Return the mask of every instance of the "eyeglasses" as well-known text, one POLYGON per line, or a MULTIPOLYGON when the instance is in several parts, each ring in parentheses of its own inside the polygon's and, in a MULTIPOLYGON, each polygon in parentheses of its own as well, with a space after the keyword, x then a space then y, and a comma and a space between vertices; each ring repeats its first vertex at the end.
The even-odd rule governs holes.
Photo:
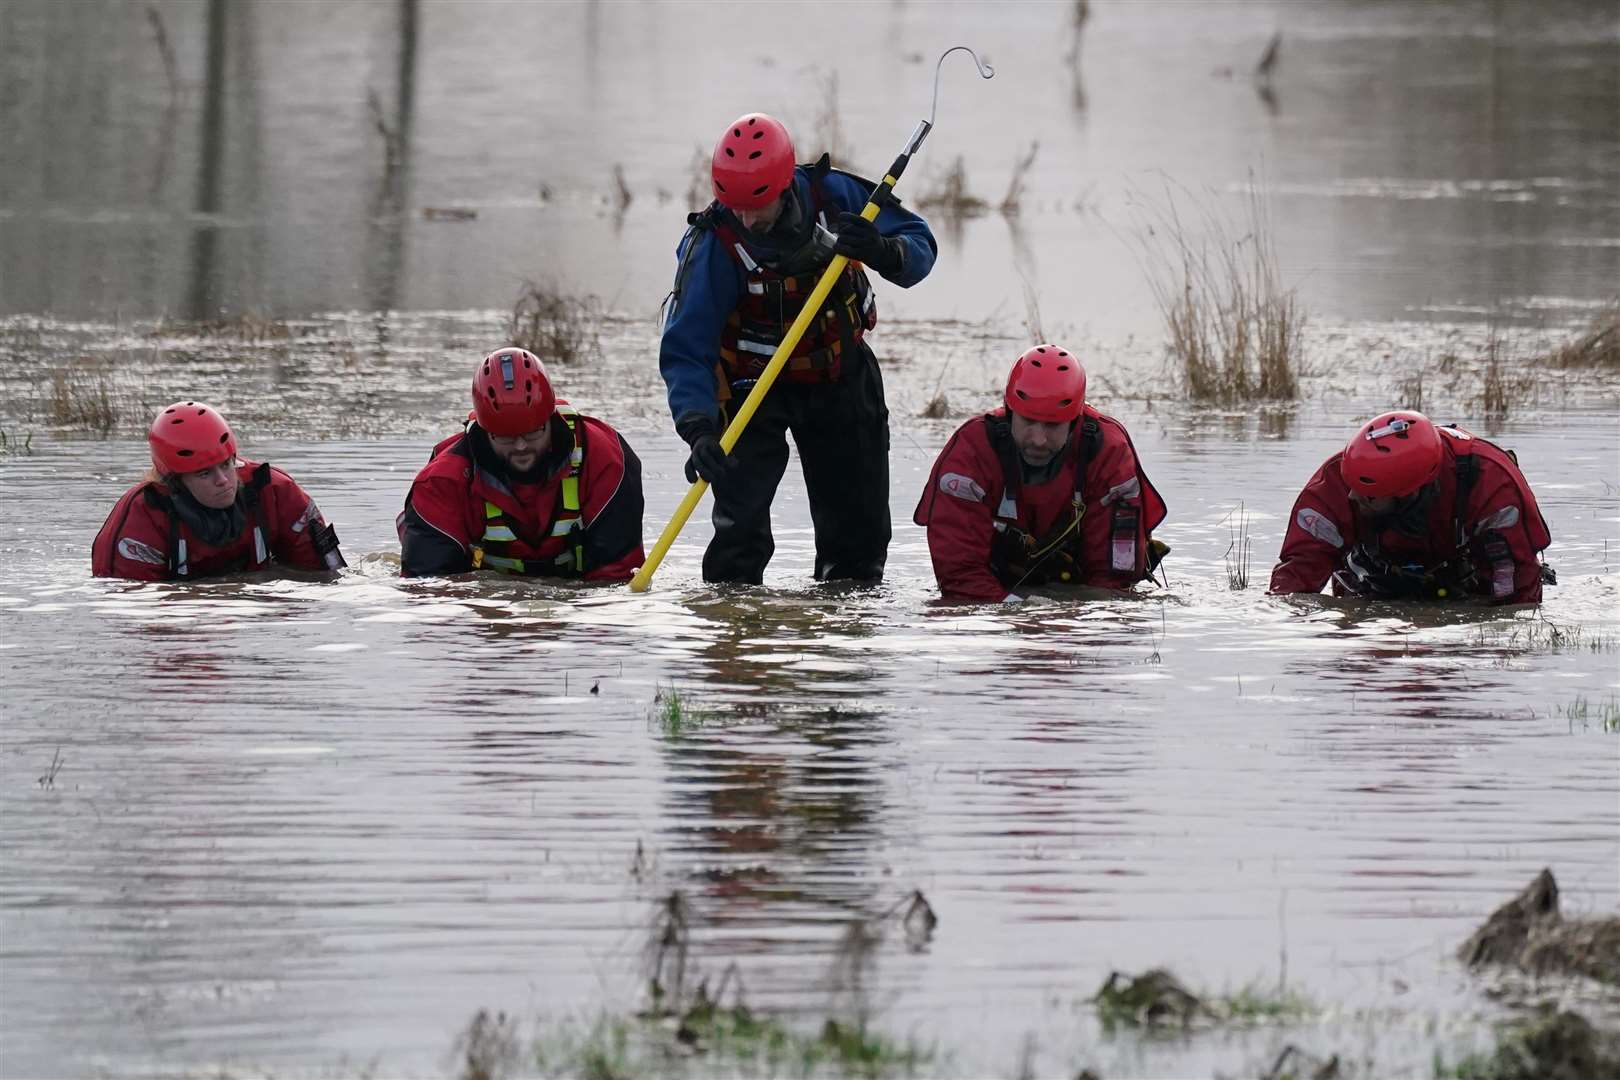
POLYGON ((521 444, 537 449, 543 446, 547 440, 548 434, 546 426, 524 434, 512 436, 494 435, 489 436, 491 444, 495 447, 502 450, 512 450, 521 444))

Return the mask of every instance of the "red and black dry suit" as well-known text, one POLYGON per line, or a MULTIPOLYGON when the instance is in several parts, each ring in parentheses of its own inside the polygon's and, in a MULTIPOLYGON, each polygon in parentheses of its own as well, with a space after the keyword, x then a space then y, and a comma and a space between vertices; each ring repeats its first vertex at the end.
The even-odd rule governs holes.
POLYGON ((147 480, 125 492, 95 538, 92 550, 92 575, 140 580, 187 580, 265 568, 274 563, 304 570, 335 570, 344 566, 335 534, 312 499, 288 475, 269 465, 243 461, 237 468, 239 487, 233 506, 218 510, 203 506, 188 493, 177 478, 171 485, 147 480))
POLYGON ((1017 453, 1005 407, 968 421, 952 436, 938 458, 914 514, 914 523, 926 527, 936 579, 944 596, 961 599, 1001 601, 1017 590, 1050 582, 1124 588, 1147 577, 1159 556, 1149 545, 1151 532, 1166 516, 1166 505, 1145 475, 1124 426, 1087 405, 1054 469, 1029 470, 1017 453), (1032 470, 1043 478, 1033 484, 1024 478, 1032 470))
POLYGON ((471 420, 463 433, 440 441, 414 481, 396 524, 402 545, 403 576, 449 575, 484 568, 533 576, 581 578, 594 581, 628 580, 645 559, 642 541, 643 498, 640 461, 620 434, 603 421, 577 414, 562 402, 550 422, 550 443, 536 466, 525 476, 515 476, 490 447, 487 434, 471 420))
MULTIPOLYGON (((704 580, 759 583, 775 550, 769 510, 789 459, 786 434, 791 432, 803 468, 815 538, 817 578, 880 579, 890 538, 888 412, 877 361, 864 337, 876 324, 875 299, 863 265, 851 262, 730 454, 734 464, 725 483, 715 486, 714 533, 703 561, 704 580)), ((724 430, 728 400, 740 405, 801 310, 833 255, 831 232, 840 211, 860 212, 874 185, 828 166, 825 158, 813 166, 798 166, 779 220, 764 237, 752 234, 718 203, 692 218, 678 250, 679 264, 661 338, 660 366, 678 431, 693 417, 706 417, 724 430)), ((935 240, 923 219, 892 201, 873 222, 882 235, 900 241, 900 266, 883 274, 892 283, 909 288, 930 273, 936 254, 935 240)))
POLYGON ((1456 427, 1440 427, 1443 456, 1436 479, 1419 494, 1420 501, 1399 528, 1388 518, 1375 518, 1354 505, 1340 471, 1342 453, 1333 455, 1316 471, 1295 503, 1270 585, 1270 593, 1317 593, 1332 580, 1334 595, 1371 595, 1348 564, 1361 551, 1378 563, 1401 568, 1376 595, 1423 599, 1481 597, 1496 603, 1538 603, 1542 597, 1543 569, 1536 557, 1552 540, 1531 489, 1510 452, 1456 427))

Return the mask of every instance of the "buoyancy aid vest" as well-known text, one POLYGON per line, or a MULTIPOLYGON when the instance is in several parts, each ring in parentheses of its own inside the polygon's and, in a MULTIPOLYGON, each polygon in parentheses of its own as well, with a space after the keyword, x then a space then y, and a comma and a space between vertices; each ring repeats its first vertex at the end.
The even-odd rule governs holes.
MULTIPOLYGON (((1533 511, 1536 520, 1523 522, 1534 550, 1539 551, 1551 542, 1550 532, 1517 465, 1516 453, 1453 425, 1438 426, 1453 456, 1452 528, 1451 549, 1436 566, 1414 569, 1415 588, 1420 595, 1481 592, 1500 598, 1512 595, 1516 586, 1516 561, 1502 530, 1521 524, 1521 513, 1533 511), (1518 505, 1504 507, 1478 523, 1469 521, 1471 493, 1482 469, 1479 456, 1482 451, 1500 454, 1506 471, 1518 490, 1518 505), (1488 570, 1489 582, 1483 580, 1475 553, 1475 545, 1488 570)), ((1556 574, 1543 563, 1541 569, 1544 582, 1556 582, 1556 574)), ((1376 536, 1372 539, 1375 550, 1381 547, 1376 536)))
MULTIPOLYGON (((1105 437, 1099 420, 1089 414, 1081 420, 1077 437, 1071 440, 1075 479, 1069 507, 1038 537, 1025 526, 1035 524, 1031 508, 1019 505, 1023 472, 1007 415, 984 416, 987 437, 1004 473, 1001 503, 993 510, 994 535, 991 546, 991 568, 1005 587, 1036 586, 1052 582, 1084 581, 1088 568, 1081 525, 1085 512, 1085 480, 1088 467, 1102 449, 1105 437)), ((1138 531, 1142 510, 1125 500, 1158 494, 1142 491, 1147 484, 1139 465, 1133 477, 1103 495, 1099 505, 1113 508, 1109 534, 1108 571, 1118 574, 1136 574, 1143 580, 1151 574, 1170 547, 1149 537, 1143 559, 1138 558, 1138 531)), ((1159 522, 1149 519, 1149 530, 1159 522)))
POLYGON ((560 400, 556 407, 572 437, 572 445, 558 495, 556 512, 547 535, 542 538, 527 538, 521 535, 519 522, 503 508, 487 498, 484 502, 484 531, 472 550, 473 569, 486 568, 525 575, 581 577, 588 571, 584 554, 583 483, 585 450, 583 428, 575 409, 560 400))
POLYGON ((1080 522, 1084 515, 1084 481, 1087 465, 1101 445, 1102 435, 1099 424, 1090 417, 1083 419, 1078 437, 1071 440, 1075 462, 1075 484, 1067 514, 1060 514, 1043 536, 1034 536, 1025 526, 1026 508, 1021 508, 1018 501, 1022 486, 1022 470, 1007 416, 984 416, 988 440, 1002 467, 1004 493, 993 513, 994 535, 991 546, 991 568, 1001 582, 1009 588, 1019 585, 1040 585, 1054 579, 1064 581, 1077 577, 1085 565, 1080 543, 1080 522))
POLYGON ((260 494, 271 482, 271 467, 267 462, 257 466, 243 486, 243 503, 250 529, 232 542, 220 546, 207 545, 191 537, 173 497, 158 484, 147 484, 143 496, 150 505, 164 513, 168 523, 168 569, 171 576, 181 578, 190 577, 192 562, 203 563, 222 553, 229 553, 239 546, 244 550, 225 566, 209 569, 214 574, 262 569, 272 561, 264 526, 260 494), (251 545, 244 542, 244 537, 251 537, 251 545))
MULTIPOLYGON (((833 256, 828 231, 828 208, 836 210, 821 183, 831 165, 826 155, 812 165, 802 166, 808 173, 814 221, 807 223, 809 245, 822 238, 823 251, 802 270, 788 275, 758 261, 717 201, 688 219, 695 228, 712 230, 721 249, 745 272, 744 292, 738 305, 728 316, 721 333, 719 395, 722 401, 729 399, 730 383, 753 381, 763 373, 833 256)), ((817 315, 790 354, 781 377, 797 383, 828 383, 840 380, 844 358, 853 353, 857 342, 877 324, 875 293, 861 263, 848 262, 817 315)))

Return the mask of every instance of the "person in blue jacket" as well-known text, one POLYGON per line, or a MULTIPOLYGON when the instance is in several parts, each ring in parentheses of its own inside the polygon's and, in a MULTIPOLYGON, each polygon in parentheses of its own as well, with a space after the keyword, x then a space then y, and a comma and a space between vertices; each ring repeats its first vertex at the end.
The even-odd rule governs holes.
POLYGON ((716 145, 711 169, 715 202, 693 216, 677 250, 678 270, 665 313, 659 361, 676 430, 692 451, 686 467, 689 482, 701 476, 714 487, 714 537, 704 556, 705 581, 759 583, 774 551, 769 509, 788 462, 787 433, 791 432, 803 469, 815 535, 817 579, 881 580, 891 533, 888 463, 888 413, 876 358, 864 337, 876 324, 875 299, 866 269, 904 288, 918 283, 931 271, 938 247, 925 220, 891 201, 871 223, 858 215, 875 185, 833 168, 825 155, 813 165, 797 165, 788 130, 772 117, 754 112, 730 124, 716 145), (757 380, 835 253, 851 260, 729 456, 718 445, 730 408, 737 407, 757 380))

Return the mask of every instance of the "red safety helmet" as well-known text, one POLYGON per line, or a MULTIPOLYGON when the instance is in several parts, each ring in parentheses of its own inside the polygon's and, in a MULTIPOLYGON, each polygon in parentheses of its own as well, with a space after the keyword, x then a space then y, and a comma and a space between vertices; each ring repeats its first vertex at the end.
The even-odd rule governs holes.
POLYGON ((1005 393, 1005 403, 1009 410, 1027 419, 1044 422, 1067 422, 1075 420, 1083 410, 1086 387, 1086 374, 1078 359, 1067 351, 1052 344, 1044 344, 1029 349, 1019 357, 1010 374, 1005 393))
POLYGON ((549 421, 555 409, 555 395, 541 362, 532 352, 516 347, 509 347, 490 353, 478 366, 472 384, 474 414, 480 427, 489 434, 503 436, 524 435, 544 427, 549 421))
POLYGON ((795 166, 795 152, 787 128, 775 118, 759 113, 750 113, 740 118, 727 128, 715 146, 711 170, 714 195, 721 204, 733 210, 756 210, 768 206, 792 185, 795 166))
POLYGON ((148 437, 154 464, 161 473, 179 474, 206 469, 223 462, 235 461, 237 446, 233 433, 220 413, 208 406, 192 401, 176 403, 162 410, 153 421, 148 437))
POLYGON ((1347 444, 1340 461, 1341 476, 1352 492, 1366 498, 1404 497, 1419 490, 1438 474, 1443 455, 1440 435, 1435 425, 1423 414, 1413 411, 1396 411, 1379 415, 1363 425, 1347 444))

